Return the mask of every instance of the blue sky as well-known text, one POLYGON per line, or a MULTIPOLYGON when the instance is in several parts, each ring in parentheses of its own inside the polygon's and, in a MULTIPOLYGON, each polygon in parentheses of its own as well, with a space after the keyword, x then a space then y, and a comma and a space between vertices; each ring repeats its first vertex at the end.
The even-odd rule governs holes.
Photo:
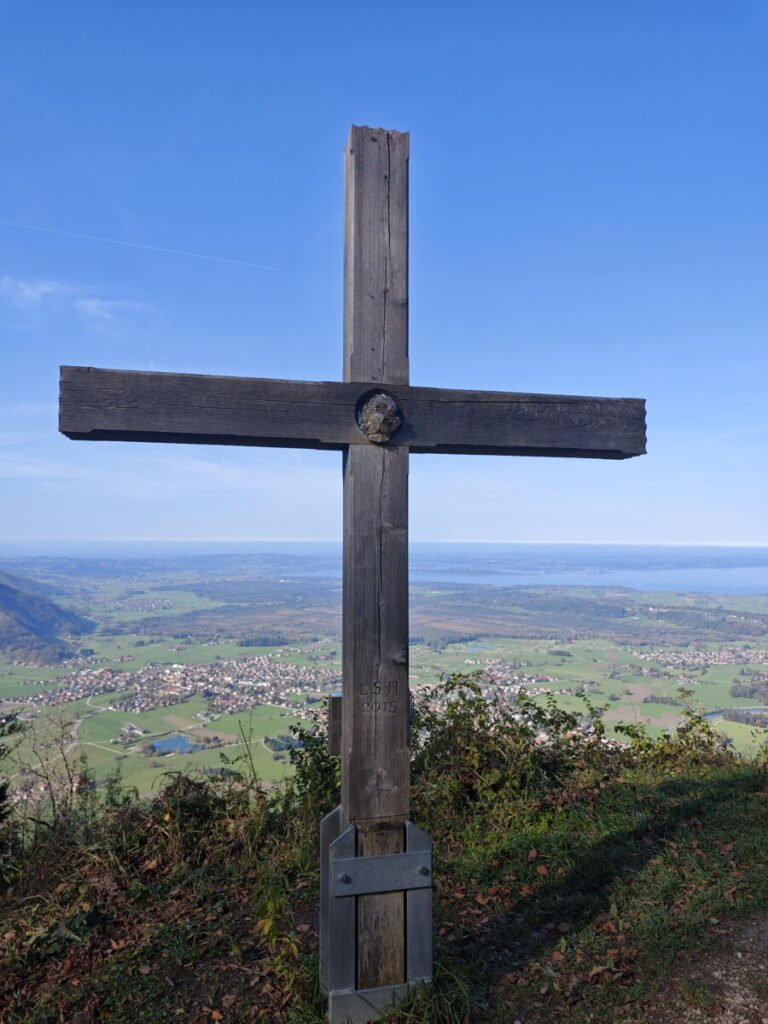
POLYGON ((58 364, 325 380, 341 379, 343 145, 351 122, 411 131, 411 380, 418 385, 647 398, 649 454, 626 462, 415 455, 411 461, 411 537, 423 540, 767 544, 768 534, 768 432, 766 428, 768 7, 760 0, 579 0, 497 2, 289 3, 252 2, 38 3, 0 1, 0 105, 4 143, 0 171, 0 456, 2 536, 5 541, 336 539, 341 529, 340 457, 337 453, 73 442, 56 434, 58 364))

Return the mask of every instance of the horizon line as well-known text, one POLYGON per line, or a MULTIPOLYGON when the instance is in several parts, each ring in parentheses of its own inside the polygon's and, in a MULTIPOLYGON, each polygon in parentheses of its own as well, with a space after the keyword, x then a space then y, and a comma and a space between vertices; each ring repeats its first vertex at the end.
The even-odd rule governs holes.
MULTIPOLYGON (((236 538, 232 539, 204 538, 173 539, 167 538, 78 538, 72 539, 44 538, 7 540, 0 542, 0 549, 18 546, 51 545, 69 546, 74 545, 135 544, 264 544, 342 544, 342 538, 278 538, 236 538)), ((768 542, 741 542, 719 541, 693 542, 661 541, 564 541, 558 540, 514 541, 493 539, 487 540, 458 540, 410 538, 408 543, 459 544, 525 545, 590 546, 678 547, 768 548, 768 542)))

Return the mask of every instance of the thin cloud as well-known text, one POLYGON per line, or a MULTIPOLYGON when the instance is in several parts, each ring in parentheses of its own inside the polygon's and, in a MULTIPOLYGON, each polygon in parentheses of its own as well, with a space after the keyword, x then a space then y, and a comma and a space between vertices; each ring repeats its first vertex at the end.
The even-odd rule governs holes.
POLYGON ((306 465, 299 476, 291 464, 274 462, 269 456, 253 451, 244 463, 226 461, 218 462, 180 449, 172 453, 144 451, 125 451, 119 462, 95 450, 92 457, 70 458, 60 446, 63 458, 53 459, 44 454, 30 455, 0 449, 0 479, 36 481, 43 490, 76 491, 81 498, 102 499, 107 495, 128 501, 129 505, 147 501, 196 499, 212 495, 251 501, 262 498, 266 490, 274 499, 295 502, 307 494, 335 496, 340 493, 337 470, 326 466, 306 465))
POLYGON ((13 307, 23 310, 39 309, 49 305, 59 309, 72 309, 96 322, 115 321, 119 319, 121 314, 141 312, 153 313, 152 307, 144 303, 129 300, 113 299, 106 299, 87 294, 90 289, 86 286, 44 279, 24 280, 6 275, 0 279, 0 297, 4 297, 13 307))
POLYGON ((151 308, 142 303, 119 300, 105 300, 97 298, 84 298, 75 300, 72 304, 74 308, 88 316, 98 319, 114 321, 121 312, 146 311, 151 308))
POLYGON ((61 295, 69 291, 70 287, 64 283, 50 280, 23 281, 6 275, 0 278, 0 293, 14 306, 22 309, 36 307, 49 297, 55 295, 61 295))
POLYGON ((0 453, 0 478, 9 479, 30 479, 49 483, 55 480, 71 481, 75 480, 96 479, 97 475, 94 470, 87 467, 83 468, 74 464, 48 459, 30 458, 10 453, 0 453))
POLYGON ((216 262, 262 270, 279 271, 278 267, 212 255, 179 250, 146 244, 114 239, 47 227, 29 225, 0 219, 0 225, 22 229, 54 234, 80 239, 150 251, 196 259, 216 262))

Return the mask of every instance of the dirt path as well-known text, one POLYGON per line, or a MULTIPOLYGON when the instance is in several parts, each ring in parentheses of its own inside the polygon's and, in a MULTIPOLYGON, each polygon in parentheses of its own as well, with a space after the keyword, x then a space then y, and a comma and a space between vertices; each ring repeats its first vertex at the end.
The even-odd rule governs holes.
POLYGON ((690 954, 682 960, 669 983, 661 994, 661 1008, 653 1013, 654 1024, 698 1024, 715 1020, 723 1024, 768 1024, 768 914, 749 921, 729 922, 714 927, 711 946, 697 954, 690 954))

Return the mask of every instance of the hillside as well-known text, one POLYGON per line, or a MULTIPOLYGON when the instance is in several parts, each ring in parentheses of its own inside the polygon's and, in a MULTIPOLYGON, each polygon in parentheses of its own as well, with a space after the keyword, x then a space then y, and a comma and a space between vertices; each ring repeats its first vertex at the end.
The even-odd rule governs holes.
MULTIPOLYGON (((417 740, 412 763, 414 813, 435 842, 435 984, 388 1018, 390 1024, 549 1024, 621 1021, 625 1024, 692 1024, 715 1019, 734 1024, 754 1024, 768 1016, 766 960, 768 791, 765 754, 743 761, 721 747, 705 719, 691 714, 671 739, 653 741, 633 727, 628 748, 604 743, 599 712, 588 737, 573 734, 578 717, 525 704, 526 722, 481 698, 468 679, 445 683, 448 708, 439 718, 423 705, 416 709, 417 740)), ((244 758, 207 777, 168 773, 164 790, 139 803, 114 780, 103 788, 60 789, 47 818, 18 816, 0 852, 0 1021, 4 1024, 121 1024, 132 1019, 147 1024, 265 1021, 269 1024, 322 1024, 324 1007, 317 985, 318 858, 317 822, 338 801, 337 767, 318 729, 303 732, 292 783, 264 792, 244 758)))
POLYGON ((62 635, 81 635, 92 631, 95 627, 90 621, 56 604, 42 593, 45 588, 35 582, 30 582, 0 571, 0 651, 9 659, 28 663, 55 662, 72 656, 75 652, 71 644, 62 639, 62 635))

